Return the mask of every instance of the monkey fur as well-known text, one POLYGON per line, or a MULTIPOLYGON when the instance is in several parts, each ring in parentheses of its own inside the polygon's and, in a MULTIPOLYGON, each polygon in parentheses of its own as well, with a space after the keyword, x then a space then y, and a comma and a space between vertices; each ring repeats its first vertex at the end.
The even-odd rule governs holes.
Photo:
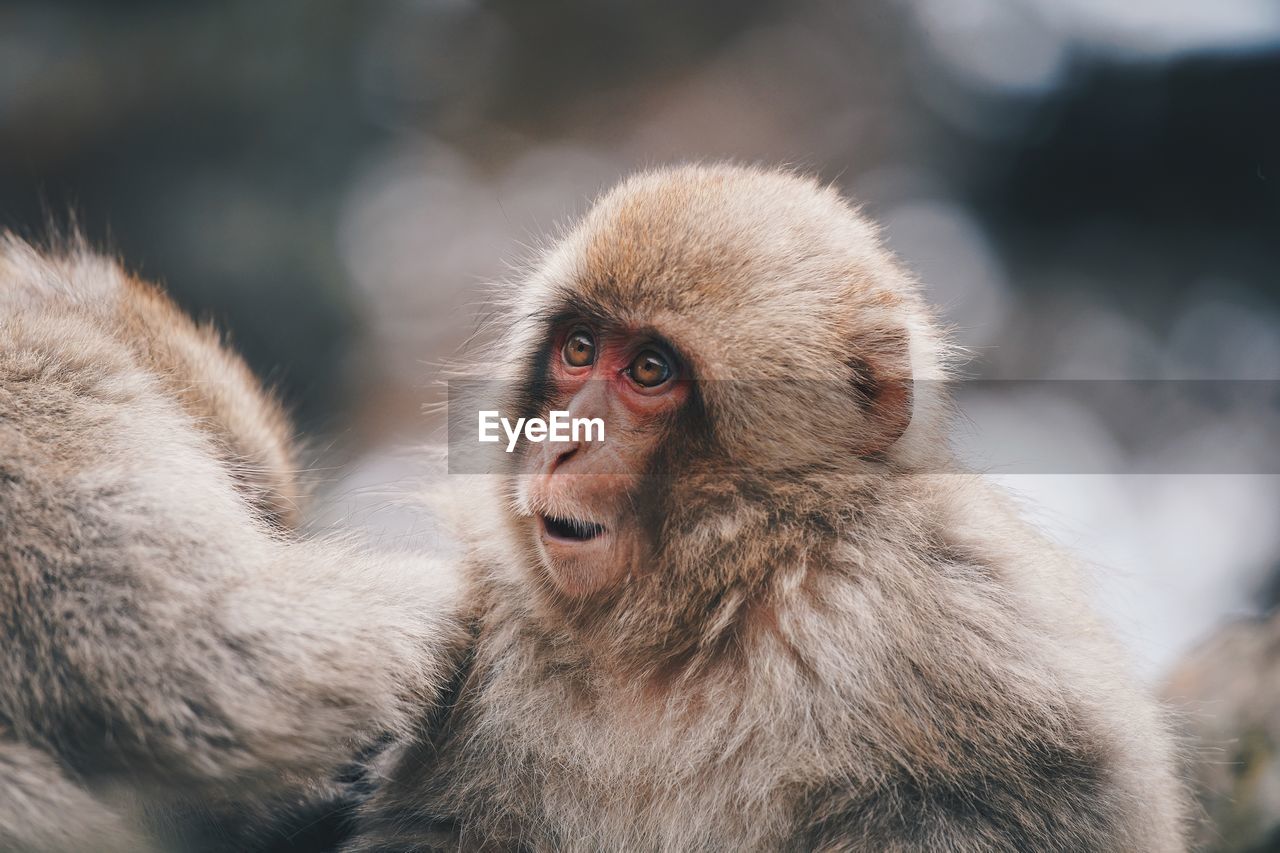
POLYGON ((1122 654, 1093 614, 1079 565, 1023 522, 1009 500, 954 462, 949 447, 948 342, 914 283, 882 246, 873 227, 832 189, 791 173, 733 166, 689 166, 642 173, 610 191, 516 286, 501 328, 504 352, 477 374, 506 377, 527 397, 519 414, 538 414, 557 317, 656 333, 682 355, 695 386, 682 410, 663 427, 631 503, 649 541, 612 586, 568 595, 537 546, 517 474, 469 478, 454 500, 471 594, 475 647, 450 699, 423 717, 428 730, 385 767, 386 782, 363 809, 352 851, 445 850, 1145 851, 1184 850, 1184 797, 1163 712, 1128 673, 1122 654))
POLYGON ((77 243, 46 253, 8 235, 0 245, 0 850, 17 851, 254 848, 242 833, 251 816, 306 801, 343 765, 379 738, 405 732, 417 710, 432 704, 462 636, 452 614, 456 593, 446 569, 420 557, 360 555, 338 542, 304 540, 291 530, 299 494, 292 443, 282 410, 211 330, 189 321, 161 292, 77 243))

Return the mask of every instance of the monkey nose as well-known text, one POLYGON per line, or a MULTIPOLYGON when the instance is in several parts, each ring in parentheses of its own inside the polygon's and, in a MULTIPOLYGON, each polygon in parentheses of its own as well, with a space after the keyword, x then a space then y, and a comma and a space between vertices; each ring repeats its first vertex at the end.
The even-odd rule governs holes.
POLYGON ((555 451, 550 464, 547 469, 547 474, 554 474, 562 465, 579 452, 580 447, 580 443, 574 443, 561 446, 555 451))

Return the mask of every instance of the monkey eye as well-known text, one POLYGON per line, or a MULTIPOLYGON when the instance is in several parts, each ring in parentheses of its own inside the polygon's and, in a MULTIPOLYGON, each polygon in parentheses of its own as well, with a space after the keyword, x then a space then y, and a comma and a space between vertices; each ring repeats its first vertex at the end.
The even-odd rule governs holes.
POLYGON ((671 376, 673 371, 668 358, 656 350, 646 349, 637 354, 628 367, 627 372, 634 382, 645 388, 653 388, 665 383, 671 376))
POLYGON ((595 357, 595 341, 589 332, 579 329, 570 334, 563 347, 562 356, 567 364, 574 367, 585 367, 594 363, 595 357))

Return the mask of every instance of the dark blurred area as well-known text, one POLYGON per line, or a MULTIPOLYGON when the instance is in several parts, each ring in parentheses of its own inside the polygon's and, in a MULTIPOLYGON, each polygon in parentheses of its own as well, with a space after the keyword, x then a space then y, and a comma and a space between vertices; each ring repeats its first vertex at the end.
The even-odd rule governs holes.
MULTIPOLYGON (((1224 286, 1246 312, 1277 310, 1280 206, 1280 58, 1273 7, 1271 36, 1246 19, 1234 44, 1213 27, 1198 46, 1195 31, 1129 44, 1083 27, 1074 34, 1033 0, 844 3, 755 0, 736 4, 584 2, 373 2, 329 7, 297 0, 273 3, 4 3, 0 13, 0 222, 36 236, 73 215, 91 239, 118 252, 145 275, 162 279, 189 308, 225 323, 258 369, 277 377, 307 427, 334 427, 368 383, 351 359, 375 330, 361 303, 359 258, 344 257, 343 229, 405 227, 351 219, 397 213, 365 210, 383 166, 403 168, 415 179, 459 178, 498 206, 508 193, 556 192, 550 175, 509 175, 537 154, 575 178, 552 201, 521 204, 509 226, 517 241, 551 227, 619 172, 672 159, 721 157, 793 163, 850 187, 880 215, 905 213, 909 239, 949 218, 952 231, 979 233, 971 260, 999 267, 1000 300, 1040 302, 1075 296, 1100 302, 1153 336, 1166 335, 1195 297, 1224 286), (945 201, 945 210, 902 204, 913 200, 945 201)), ((506 242, 459 281, 434 272, 435 238, 424 233, 414 288, 469 291, 514 252, 506 242)), ((983 372, 1042 372, 1048 364, 993 357, 978 365, 983 372)), ((1239 368, 1211 354, 1184 353, 1187 370, 1239 368)), ((993 315, 973 317, 972 342, 989 344, 993 315)), ((426 215, 450 220, 448 197, 426 215)), ((1033 323, 1011 331, 1040 337, 1033 323)))
MULTIPOLYGON (((974 357, 966 372, 987 379, 1280 379, 1280 4, 1272 0, 923 0, 702 2, 595 0, 424 0, 51 3, 0 1, 0 224, 37 239, 72 223, 146 277, 164 282, 187 309, 221 323, 258 370, 278 385, 310 437, 328 520, 357 518, 386 537, 410 536, 420 523, 389 495, 411 467, 394 449, 424 438, 439 365, 462 347, 513 265, 619 176, 642 166, 713 157, 795 165, 843 186, 879 221, 974 357)), ((1213 441, 1249 458, 1277 433, 1244 419, 1187 420, 1144 449, 1121 440, 1142 413, 1119 406, 1100 415, 1049 393, 1035 411, 997 412, 1003 447, 1031 446, 1053 420, 1117 473, 1109 476, 1019 475, 1005 478, 1053 533, 1098 566, 1099 598, 1152 678, 1162 678, 1226 619, 1265 619, 1280 590, 1280 476, 1243 474, 1149 475, 1151 459, 1213 441)), ((1231 708, 1196 711, 1232 737, 1232 720, 1255 720, 1269 757, 1230 784, 1253 818, 1214 810, 1221 850, 1259 849, 1280 821, 1280 727, 1231 690, 1231 708)), ((1207 681, 1180 674, 1181 697, 1204 701, 1207 681)), ((1274 672, 1280 650, 1273 647, 1252 672, 1274 672)))

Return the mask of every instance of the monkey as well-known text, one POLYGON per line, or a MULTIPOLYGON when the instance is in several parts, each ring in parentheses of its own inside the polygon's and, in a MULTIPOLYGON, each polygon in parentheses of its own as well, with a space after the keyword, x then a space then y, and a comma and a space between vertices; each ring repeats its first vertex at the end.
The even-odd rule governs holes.
POLYGON ((1184 796, 1163 711, 1129 675, 1122 653, 1091 610, 1078 563, 1021 520, 1016 505, 955 460, 947 438, 953 414, 947 387, 959 359, 916 282, 883 245, 875 227, 834 189, 797 173, 754 166, 693 164, 638 173, 604 195, 560 241, 542 251, 497 312, 502 350, 476 372, 504 380, 498 396, 514 415, 532 417, 553 410, 605 421, 604 441, 528 442, 489 476, 463 476, 455 503, 473 644, 447 698, 423 717, 422 732, 379 769, 383 783, 361 810, 350 852, 426 850, 1173 851, 1184 849, 1184 796))
POLYGON ((465 634, 456 617, 457 582, 449 566, 418 555, 369 554, 341 541, 299 534, 297 452, 285 412, 211 326, 194 323, 162 292, 77 239, 43 250, 10 234, 0 237, 0 810, 0 849, 12 851, 255 849, 273 840, 252 838, 246 827, 276 809, 309 801, 352 757, 405 730, 444 686, 465 634))

